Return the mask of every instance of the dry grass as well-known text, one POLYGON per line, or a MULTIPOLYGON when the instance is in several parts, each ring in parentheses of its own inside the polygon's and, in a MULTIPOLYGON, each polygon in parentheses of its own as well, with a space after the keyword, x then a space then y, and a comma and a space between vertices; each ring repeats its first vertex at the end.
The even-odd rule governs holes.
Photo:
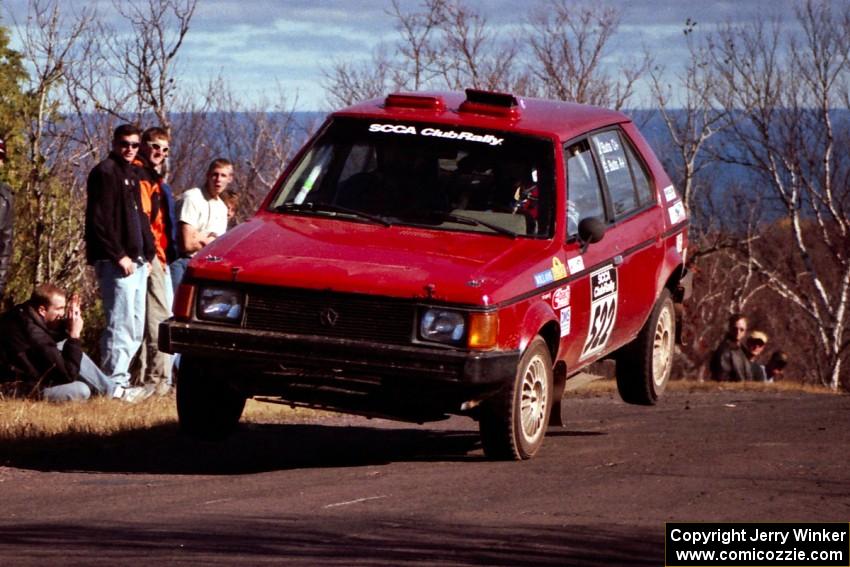
MULTIPOLYGON (((136 405, 129 405, 118 401, 99 398, 82 403, 52 404, 30 400, 0 399, 0 442, 16 441, 74 435, 105 436, 166 426, 176 426, 177 420, 175 401, 173 396, 153 398, 136 405)), ((671 382, 668 387, 672 391, 702 391, 733 390, 786 392, 790 391, 823 394, 832 394, 828 389, 789 382, 771 384, 755 383, 730 383, 700 382, 680 380, 671 382)), ((257 423, 301 423, 318 421, 327 413, 249 400, 242 421, 257 423)), ((616 383, 612 380, 597 380, 572 393, 579 396, 616 395, 616 383)))
MULTIPOLYGON (((96 398, 83 403, 52 404, 39 401, 12 399, 0 400, 0 441, 45 438, 58 435, 76 434, 102 436, 166 425, 176 425, 177 419, 175 400, 173 396, 152 398, 136 405, 130 405, 119 401, 96 398)), ((248 400, 242 421, 261 423, 284 423, 303 422, 317 419, 322 414, 304 409, 294 409, 284 406, 248 400)))

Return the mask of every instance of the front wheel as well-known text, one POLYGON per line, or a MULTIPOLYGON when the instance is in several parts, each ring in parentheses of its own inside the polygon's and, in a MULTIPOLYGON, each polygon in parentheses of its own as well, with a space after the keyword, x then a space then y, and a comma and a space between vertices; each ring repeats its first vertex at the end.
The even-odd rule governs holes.
POLYGON ((616 357, 616 373, 618 390, 623 401, 633 404, 646 405, 654 405, 665 389, 672 370, 675 338, 676 334, 676 323, 674 305, 669 291, 665 289, 661 294, 648 320, 636 339, 621 350, 616 357))
POLYGON ((182 431, 193 437, 208 440, 218 440, 224 438, 235 429, 244 409, 246 398, 208 367, 184 356, 180 370, 180 378, 177 384, 177 405, 179 424, 182 431))
POLYGON ((490 458, 516 460, 528 459, 534 456, 542 445, 547 427, 549 414, 552 403, 553 377, 552 363, 548 347, 544 340, 538 336, 532 341, 520 360, 515 378, 510 386, 483 405, 479 424, 481 437, 485 455, 490 458))

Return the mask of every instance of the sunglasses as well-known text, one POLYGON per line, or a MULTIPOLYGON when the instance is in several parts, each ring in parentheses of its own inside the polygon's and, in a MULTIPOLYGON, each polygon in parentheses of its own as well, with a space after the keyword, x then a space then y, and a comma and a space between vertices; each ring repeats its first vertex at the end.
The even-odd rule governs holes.
POLYGON ((124 140, 118 141, 118 145, 123 148, 128 148, 135 149, 139 148, 140 144, 139 142, 132 142, 124 140))
POLYGON ((146 144, 152 149, 160 152, 164 154, 168 154, 170 149, 169 146, 162 145, 154 142, 155 143, 150 143, 146 144))

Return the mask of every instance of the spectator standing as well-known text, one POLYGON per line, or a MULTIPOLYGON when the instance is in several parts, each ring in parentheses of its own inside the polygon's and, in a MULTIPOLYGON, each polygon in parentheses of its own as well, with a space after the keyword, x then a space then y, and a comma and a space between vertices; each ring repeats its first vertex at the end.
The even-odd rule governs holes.
POLYGON ((221 193, 221 198, 226 204, 228 212, 227 216, 228 220, 228 229, 233 228, 237 223, 236 217, 238 213, 239 205, 239 194, 235 191, 229 188, 221 193))
POLYGON ((66 319, 66 295, 63 290, 51 284, 38 285, 28 301, 17 306, 0 316, 0 361, 3 367, 25 383, 28 391, 38 391, 43 399, 53 402, 86 400, 93 394, 117 398, 131 403, 140 401, 150 394, 143 388, 123 388, 106 376, 89 357, 82 352, 80 341, 83 324, 79 297, 75 295, 67 302, 68 315, 66 319))
POLYGON ((142 208, 149 221, 156 255, 151 262, 150 275, 147 282, 144 334, 139 354, 139 365, 134 369, 132 383, 144 385, 152 384, 158 394, 163 395, 169 393, 171 381, 171 355, 159 351, 157 343, 159 324, 171 316, 173 293, 169 264, 177 259, 176 220, 173 195, 163 176, 165 163, 170 147, 170 137, 166 130, 156 127, 143 131, 138 157, 135 162, 143 171, 139 182, 142 208))
POLYGON ((767 336, 763 331, 752 330, 746 340, 744 349, 751 364, 751 374, 754 381, 766 382, 767 378, 765 366, 759 363, 757 359, 763 353, 768 340, 767 336))
POLYGON ((212 161, 207 170, 205 185, 201 188, 193 188, 183 192, 179 215, 179 241, 181 257, 171 265, 172 282, 175 292, 183 277, 190 259, 202 248, 227 231, 228 223, 228 208, 221 196, 233 180, 233 164, 228 160, 221 157, 212 161))
POLYGON ((747 381, 752 379, 752 365, 743 347, 743 342, 747 332, 748 322, 747 318, 741 314, 734 314, 729 318, 727 332, 723 340, 714 352, 710 360, 710 368, 712 379, 720 381, 747 381))
MULTIPOLYGON (((3 297, 6 283, 8 279, 11 258, 13 239, 14 211, 14 204, 12 190, 6 183, 0 182, 0 298, 3 297)), ((5 165, 6 157, 6 148, 5 141, 0 137, 0 169, 5 165)))
POLYGON ((90 171, 87 182, 87 200, 85 234, 88 263, 94 266, 101 292, 106 323, 100 342, 101 354, 101 368, 121 386, 128 387, 130 379, 129 364, 140 348, 144 331, 147 278, 155 253, 149 220, 142 210, 139 185, 140 169, 133 165, 140 145, 140 130, 133 125, 123 124, 114 131, 111 154, 90 171))

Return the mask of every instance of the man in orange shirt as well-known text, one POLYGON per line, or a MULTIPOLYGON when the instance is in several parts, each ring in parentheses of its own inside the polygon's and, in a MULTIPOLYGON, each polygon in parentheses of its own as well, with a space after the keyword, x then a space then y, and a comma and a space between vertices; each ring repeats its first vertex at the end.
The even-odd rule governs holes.
POLYGON ((177 258, 176 229, 173 195, 163 176, 165 163, 170 147, 170 137, 165 129, 154 127, 143 131, 137 164, 143 171, 140 181, 142 208, 150 221, 156 253, 151 265, 151 273, 148 281, 146 302, 144 339, 139 355, 139 366, 133 374, 134 384, 154 384, 158 394, 163 395, 170 391, 171 379, 171 356, 158 350, 157 344, 159 324, 171 316, 173 293, 168 264, 177 258))

